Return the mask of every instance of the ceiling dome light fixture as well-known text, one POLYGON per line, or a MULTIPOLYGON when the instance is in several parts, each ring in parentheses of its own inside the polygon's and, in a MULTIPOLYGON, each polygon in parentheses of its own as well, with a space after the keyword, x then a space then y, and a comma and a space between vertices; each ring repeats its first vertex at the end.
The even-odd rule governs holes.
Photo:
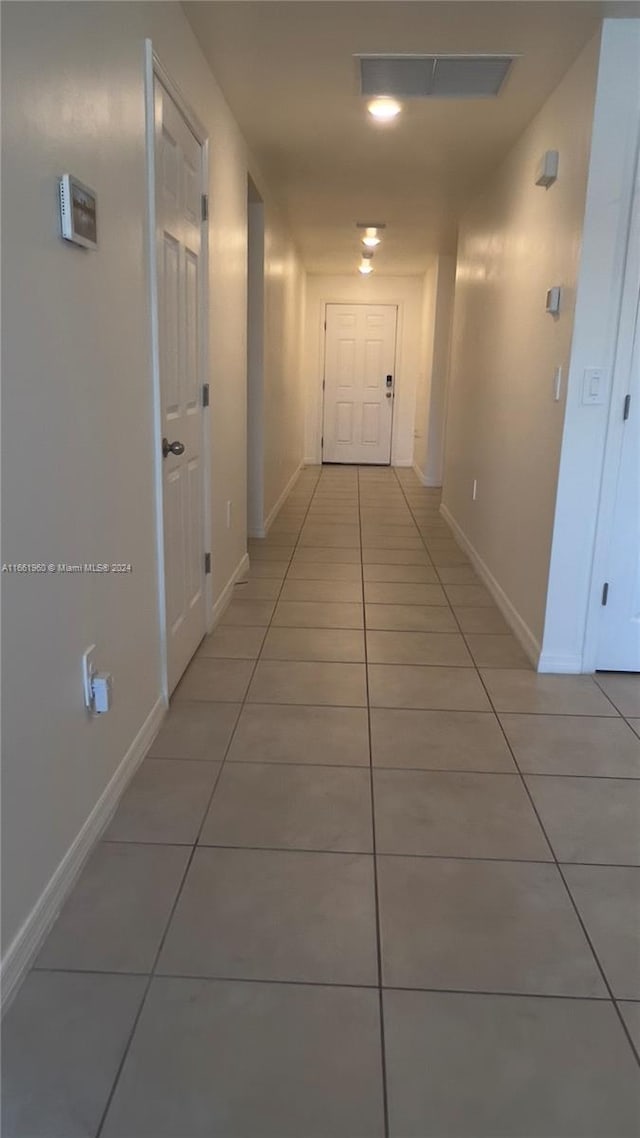
POLYGON ((362 240, 363 245, 368 248, 376 248, 380 243, 380 239, 377 235, 377 229, 373 227, 366 228, 366 233, 362 240))
POLYGON ((359 266, 359 272, 364 275, 369 275, 373 270, 373 266, 370 257, 368 258, 363 257, 363 258, 359 266))
POLYGON ((388 96, 380 96, 370 101, 367 108, 372 117, 378 121, 383 122, 391 122, 401 112, 402 108, 401 104, 396 100, 388 96))

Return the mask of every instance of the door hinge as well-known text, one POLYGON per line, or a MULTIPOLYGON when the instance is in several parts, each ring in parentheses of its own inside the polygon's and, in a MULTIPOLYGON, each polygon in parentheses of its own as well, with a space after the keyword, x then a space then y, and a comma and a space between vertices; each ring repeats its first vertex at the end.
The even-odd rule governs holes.
POLYGON ((326 382, 323 378, 322 387, 323 392, 325 389, 325 382, 326 382))
POLYGON ((630 412, 631 397, 630 393, 625 396, 623 411, 623 421, 628 420, 630 412))
POLYGON ((324 324, 324 329, 326 332, 327 327, 327 323, 325 319, 324 324))
POLYGON ((601 602, 602 606, 606 606, 608 598, 609 584, 607 581, 603 586, 601 602))
POLYGON ((209 217, 209 203, 208 194, 204 193, 201 196, 201 218, 203 222, 208 221, 209 217))
POLYGON ((322 435, 321 440, 321 447, 323 447, 324 443, 324 438, 322 435))
POLYGON ((202 407, 208 407, 210 402, 210 387, 209 383, 205 383, 202 387, 202 407))
POLYGON ((204 556, 205 574, 208 575, 211 573, 211 552, 206 552, 204 556))

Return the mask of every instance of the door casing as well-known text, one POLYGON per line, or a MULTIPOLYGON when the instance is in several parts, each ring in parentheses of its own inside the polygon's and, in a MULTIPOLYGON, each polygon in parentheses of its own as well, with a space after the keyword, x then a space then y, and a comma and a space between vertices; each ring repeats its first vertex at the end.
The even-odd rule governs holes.
MULTIPOLYGON (((160 647, 160 683, 165 704, 169 703, 167 618, 166 614, 163 491, 163 475, 159 321, 158 298, 158 271, 156 241, 155 118, 154 79, 158 79, 176 104, 202 148, 203 181, 206 187, 209 183, 209 142, 206 130, 154 51, 152 41, 148 38, 145 42, 145 82, 147 181, 147 256, 151 330, 152 392, 154 435, 153 463, 155 498, 158 620, 160 647)), ((209 377, 208 315, 209 311, 209 225, 203 225, 201 253, 202 263, 202 285, 199 307, 200 330, 200 368, 202 376, 209 377)), ((203 483, 202 492, 204 548, 213 554, 211 539, 211 439, 210 406, 203 409, 202 467, 203 483)), ((204 579, 206 632, 211 632, 213 625, 213 601, 212 576, 209 572, 204 579)))
POLYGON ((617 475, 621 454, 624 427, 622 416, 624 399, 629 389, 629 373, 624 364, 625 359, 631 364, 634 336, 634 325, 628 314, 636 311, 640 273, 640 144, 637 151, 632 205, 629 219, 623 282, 619 313, 618 331, 611 387, 607 432, 594 546, 588 609, 586 613, 582 671, 592 673, 597 667, 599 632, 602 610, 602 586, 607 577, 607 566, 614 512, 616 503, 617 475))

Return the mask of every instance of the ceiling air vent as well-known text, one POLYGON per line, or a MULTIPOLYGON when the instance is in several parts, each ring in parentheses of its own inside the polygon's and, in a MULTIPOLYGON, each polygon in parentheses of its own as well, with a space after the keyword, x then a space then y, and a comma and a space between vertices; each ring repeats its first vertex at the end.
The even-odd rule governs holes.
POLYGON ((360 65, 361 93, 368 97, 385 95, 403 98, 479 98, 497 96, 513 63, 514 56, 483 55, 479 56, 420 56, 412 55, 394 56, 358 56, 360 65))

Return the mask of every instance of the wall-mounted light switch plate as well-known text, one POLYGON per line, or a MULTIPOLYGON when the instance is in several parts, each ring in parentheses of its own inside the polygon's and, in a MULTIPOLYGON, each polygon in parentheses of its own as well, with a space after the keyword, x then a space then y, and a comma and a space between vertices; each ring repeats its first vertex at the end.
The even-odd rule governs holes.
POLYGON ((593 368, 585 370, 583 374, 582 403, 585 405, 602 405, 605 401, 605 388, 606 386, 604 369, 593 368))

